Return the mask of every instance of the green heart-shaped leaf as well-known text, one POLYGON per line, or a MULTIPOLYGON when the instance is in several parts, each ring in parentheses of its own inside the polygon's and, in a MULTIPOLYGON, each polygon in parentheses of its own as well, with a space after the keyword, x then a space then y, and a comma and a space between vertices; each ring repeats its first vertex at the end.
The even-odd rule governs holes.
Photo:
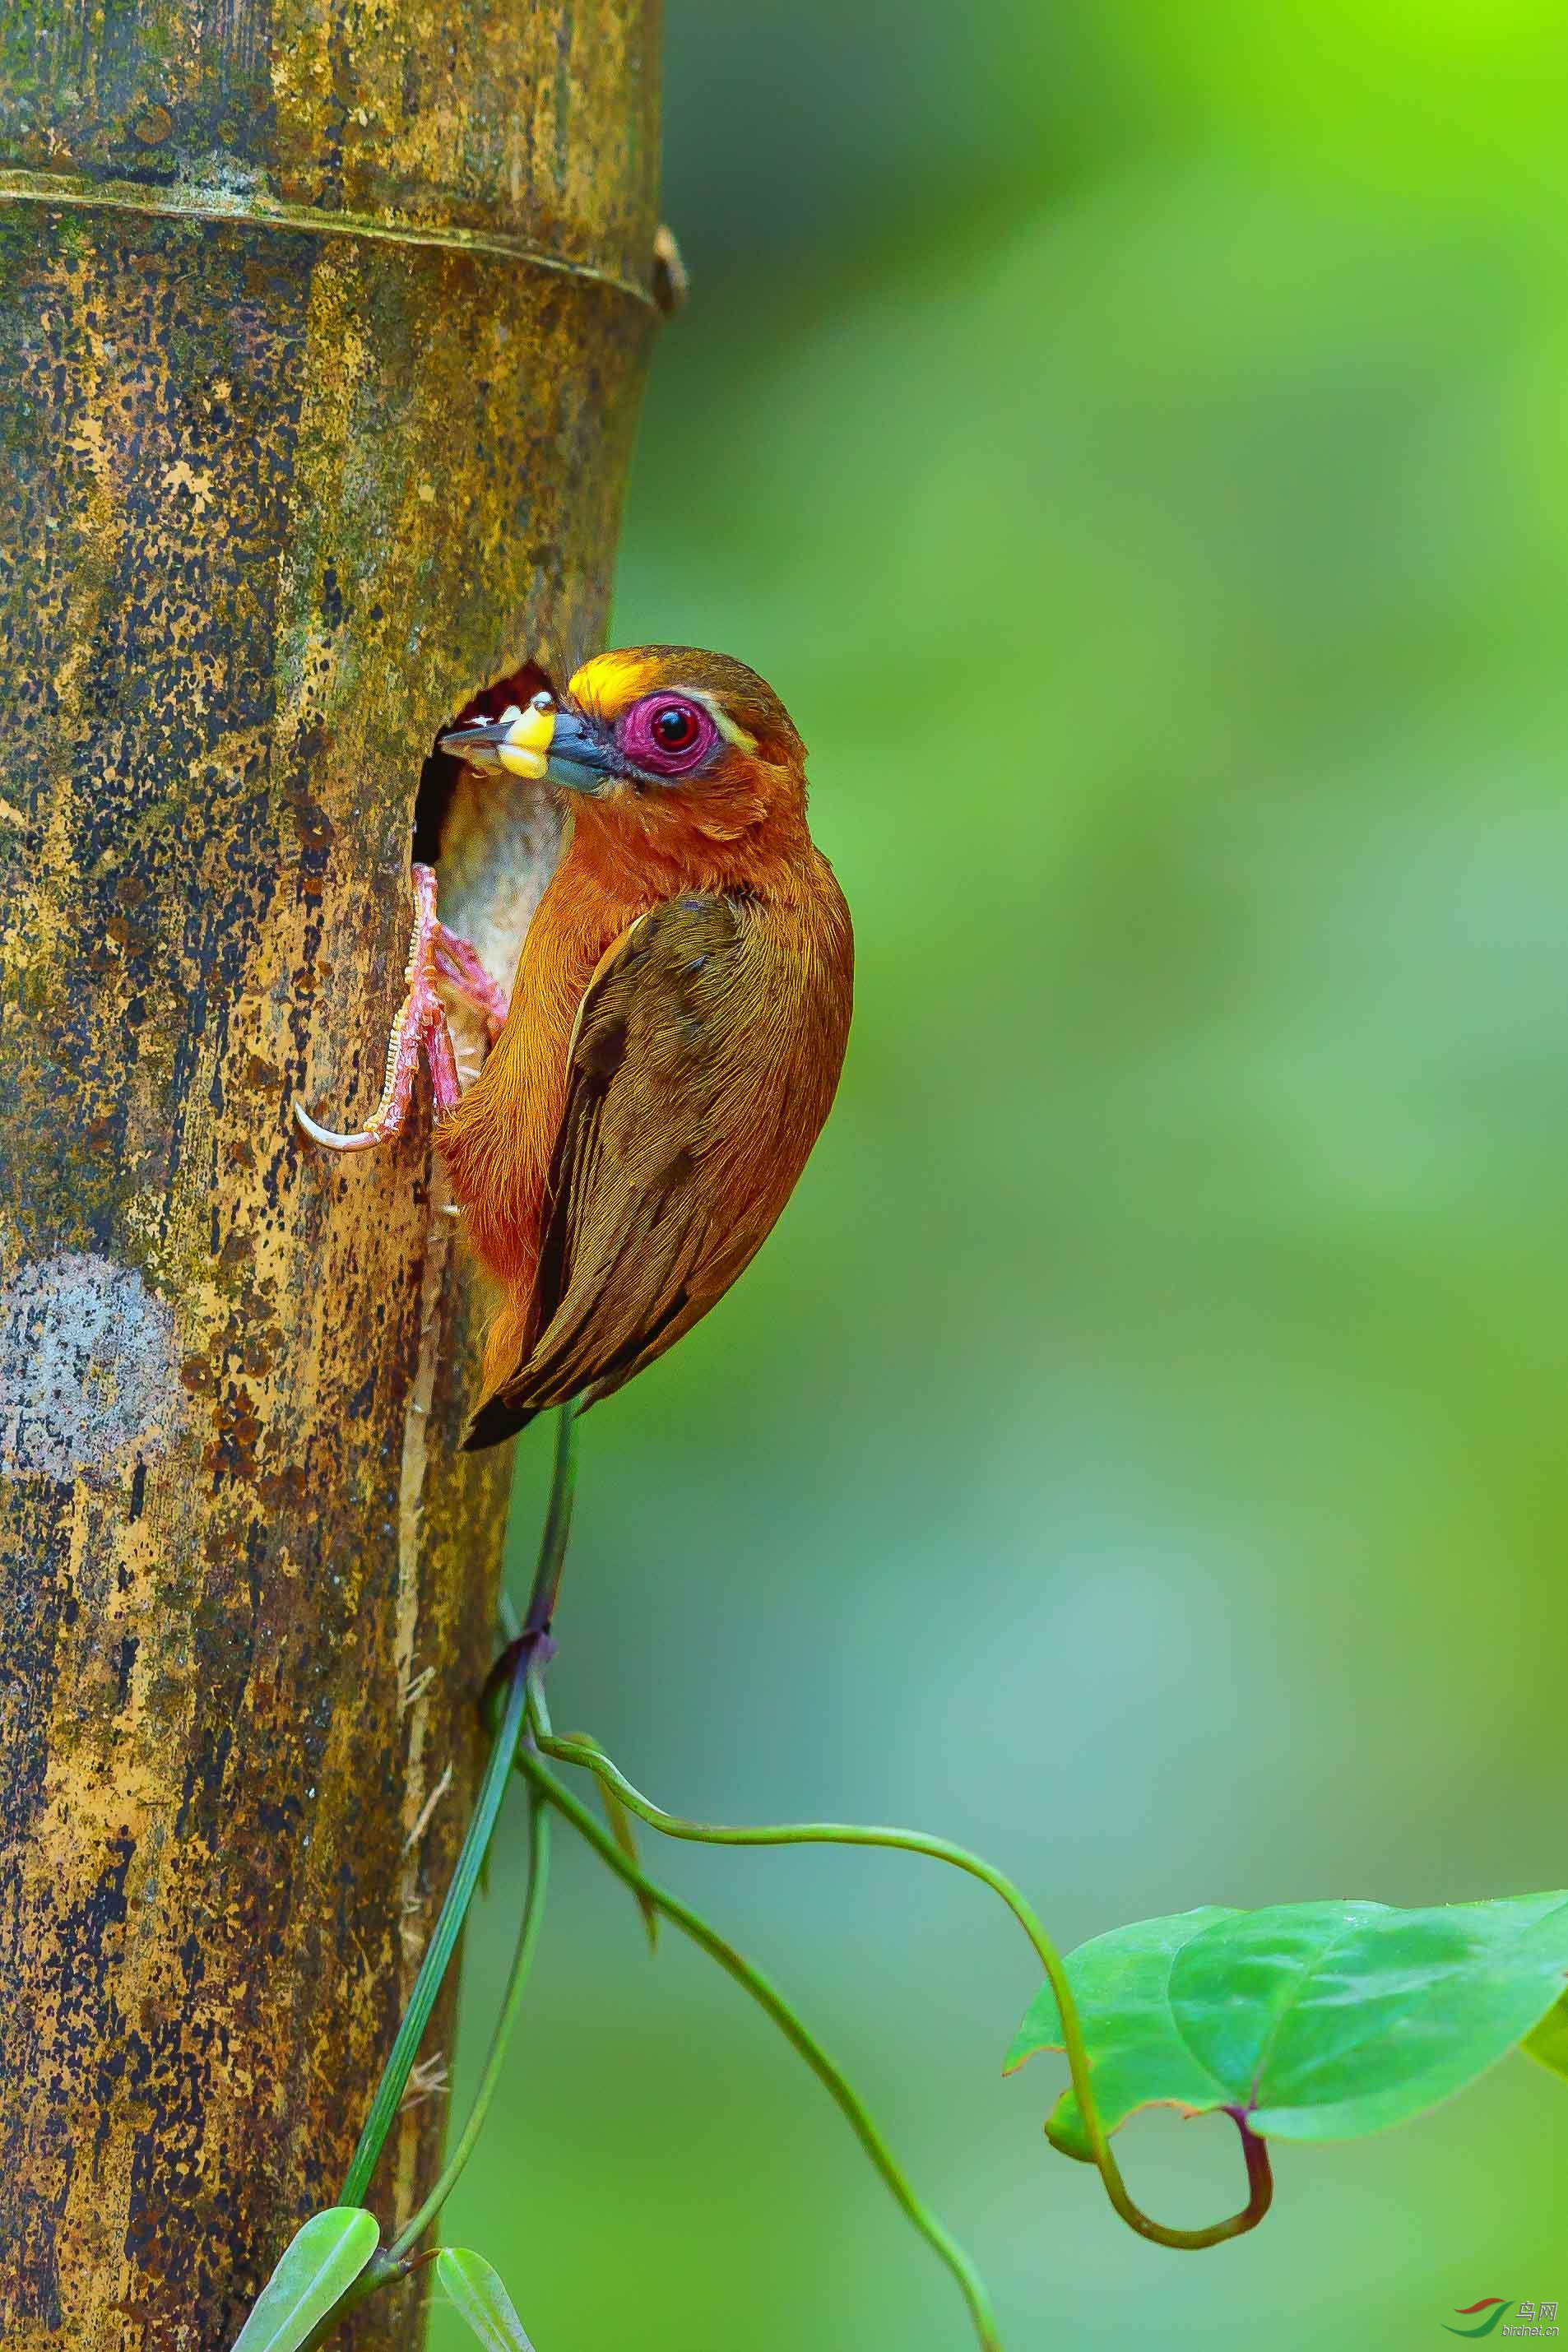
MULTIPOLYGON (((1562 1996, 1568 1968, 1568 1895, 1560 1892, 1406 1912, 1366 1902, 1313 1903, 1244 1912, 1210 1909, 1137 1924, 1086 1943, 1065 1964, 1082 2018, 1097 2101, 1108 2132, 1141 2105, 1169 2103, 1190 2114, 1233 2108, 1260 2135, 1310 2140, 1358 2137, 1407 2119, 1466 2085, 1537 2026, 1562 1996)), ((1061 2048, 1059 2012, 1047 1984, 1031 2005, 1006 2059, 1010 2070, 1040 2048, 1061 2048)), ((1064 2092, 1047 2126, 1052 2144, 1083 2159, 1089 2152, 1075 2095, 1064 2092)))
POLYGON ((363 2270, 376 2250, 380 2234, 374 2215, 360 2208, 343 2207, 325 2210, 309 2218, 289 2243, 251 2311, 233 2347, 233 2352, 295 2352, 363 2270))
POLYGON ((534 2352, 499 2273, 482 2256, 467 2249, 443 2248, 436 2263, 436 2278, 487 2352, 534 2352))
POLYGON ((1521 2044, 1526 2053, 1554 2073, 1568 2079, 1568 1994, 1563 1994, 1521 2044))
MULTIPOLYGON (((1212 2080, 1181 2038, 1170 2003, 1170 1977, 1175 1959, 1185 1946, 1215 1924, 1244 1915, 1211 1906, 1181 1915, 1141 1922, 1094 1939, 1069 1955, 1065 1966, 1084 2024, 1097 2101, 1108 2132, 1139 2106, 1163 2100, 1199 2113, 1215 2103, 1212 2080), (1145 2087, 1156 2079, 1165 2087, 1156 2094, 1145 2087)), ((1005 2072, 1013 2072, 1037 2050, 1061 2048, 1059 2011, 1048 1981, 1032 2001, 1005 2061, 1005 2072)), ((1062 2096, 1046 2129, 1061 2152, 1092 2161, 1070 2090, 1062 2096)))

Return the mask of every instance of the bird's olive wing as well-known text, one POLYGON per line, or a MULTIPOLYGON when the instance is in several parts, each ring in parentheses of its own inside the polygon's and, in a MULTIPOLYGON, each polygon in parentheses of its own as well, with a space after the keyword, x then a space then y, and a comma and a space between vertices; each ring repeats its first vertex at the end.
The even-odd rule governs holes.
POLYGON ((567 1100, 551 1165, 542 1223, 541 1252, 523 1360, 480 1413, 498 1423, 623 1378, 699 1315, 763 1238, 751 1238, 720 1189, 738 1129, 747 1118, 754 1066, 775 1008, 766 945, 735 903, 720 895, 692 895, 664 904, 638 920, 584 997, 571 1053, 567 1100))

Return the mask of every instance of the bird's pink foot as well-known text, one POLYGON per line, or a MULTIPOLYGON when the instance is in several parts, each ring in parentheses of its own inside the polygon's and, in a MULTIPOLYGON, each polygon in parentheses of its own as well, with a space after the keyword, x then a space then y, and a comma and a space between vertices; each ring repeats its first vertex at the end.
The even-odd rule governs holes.
POLYGON ((506 1015, 507 996, 486 972, 474 948, 447 930, 437 917, 437 877, 429 866, 416 864, 410 870, 416 917, 405 976, 406 992, 390 1033, 383 1092, 375 1111, 363 1129, 347 1134, 322 1128, 295 1101, 294 1116, 302 1131, 319 1146, 340 1152, 363 1151, 396 1137, 405 1122, 421 1052, 428 1064, 437 1118, 445 1118, 458 1107, 461 1091, 452 1038, 437 983, 439 977, 481 1013, 493 1041, 506 1015))
POLYGON ((490 1043, 498 1037, 509 1013, 508 992, 488 974, 475 948, 437 921, 435 935, 436 966, 440 976, 483 1017, 490 1043))

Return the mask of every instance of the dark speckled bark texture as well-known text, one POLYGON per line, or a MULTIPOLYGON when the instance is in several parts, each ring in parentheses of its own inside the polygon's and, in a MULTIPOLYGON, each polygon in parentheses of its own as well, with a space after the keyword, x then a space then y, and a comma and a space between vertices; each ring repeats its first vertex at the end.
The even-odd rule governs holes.
MULTIPOLYGON (((658 30, 645 0, 0 0, 0 2344, 71 2352, 221 2352, 295 2221, 335 2191, 448 1874, 478 1763, 474 1698, 489 1658, 507 1459, 457 1455, 481 1310, 440 1198, 424 1118, 394 1150, 342 1163, 312 1153, 289 1129, 291 1097, 350 1125, 373 1104, 406 944, 408 834, 423 755, 476 688, 536 658, 555 675, 597 644, 652 307, 658 30)), ((447 910, 504 971, 554 854, 553 819, 525 786, 499 783, 452 806, 447 910)), ((438 2094, 406 2116, 376 2185, 383 2216, 409 2210, 445 2119, 438 2094)), ((359 2321, 359 2346, 412 2343, 413 2305, 382 2298, 359 2321)))

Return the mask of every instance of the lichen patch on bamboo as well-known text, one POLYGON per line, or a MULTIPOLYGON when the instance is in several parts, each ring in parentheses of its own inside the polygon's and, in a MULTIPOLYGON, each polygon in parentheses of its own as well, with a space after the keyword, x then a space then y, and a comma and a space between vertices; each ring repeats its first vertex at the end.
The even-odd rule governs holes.
POLYGON ((148 1289, 139 1271, 102 1257, 68 1251, 17 1267, 0 1291, 0 1475, 19 1478, 102 1482, 132 1477, 137 1465, 164 1453, 177 1410, 174 1318, 171 1307, 148 1289))

